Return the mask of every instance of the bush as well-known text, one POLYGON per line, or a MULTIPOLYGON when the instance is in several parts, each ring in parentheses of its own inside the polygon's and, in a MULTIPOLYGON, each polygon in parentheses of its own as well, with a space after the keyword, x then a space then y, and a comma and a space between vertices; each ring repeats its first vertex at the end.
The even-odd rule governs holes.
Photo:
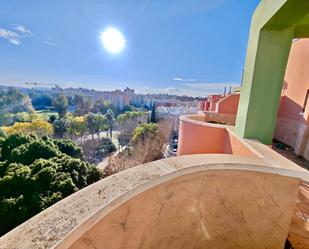
POLYGON ((110 155, 115 151, 116 151, 116 147, 113 143, 110 138, 101 138, 99 142, 97 148, 95 150, 95 154, 96 158, 103 158, 110 155))
POLYGON ((2 150, 0 165, 0 236, 39 212, 65 197, 86 186, 100 179, 102 175, 95 166, 83 161, 83 155, 81 149, 75 145, 72 141, 54 139, 44 136, 41 138, 31 135, 13 134, 3 138, 3 140, 0 144, 2 150))

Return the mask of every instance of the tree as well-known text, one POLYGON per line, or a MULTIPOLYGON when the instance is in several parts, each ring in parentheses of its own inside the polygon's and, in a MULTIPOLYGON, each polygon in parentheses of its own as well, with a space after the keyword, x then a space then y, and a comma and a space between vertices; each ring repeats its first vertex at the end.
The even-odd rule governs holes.
POLYGON ((94 143, 94 134, 98 134, 98 138, 101 131, 107 130, 108 126, 106 125, 108 124, 107 121, 108 121, 105 115, 99 114, 90 113, 86 115, 87 128, 90 133, 91 134, 93 143, 94 143))
POLYGON ((57 111, 60 118, 63 118, 67 112, 69 106, 68 101, 68 99, 64 93, 58 93, 53 99, 53 105, 56 111, 57 111))
POLYGON ((130 105, 125 105, 122 109, 123 114, 124 113, 127 112, 131 112, 135 109, 130 105))
POLYGON ((70 134, 80 137, 81 142, 83 137, 86 134, 87 130, 87 122, 85 116, 80 116, 78 117, 74 117, 70 120, 69 129, 70 134))
POLYGON ((155 160, 161 159, 163 155, 162 150, 164 143, 163 139, 161 134, 159 125, 152 123, 147 124, 142 124, 137 127, 133 132, 131 142, 133 149, 134 156, 136 161, 143 163, 149 162, 155 160))
POLYGON ((133 135, 131 141, 131 146, 127 147, 116 155, 111 156, 109 161, 109 165, 104 169, 104 175, 107 176, 128 168, 145 163, 160 159, 163 157, 162 149, 164 144, 161 133, 160 128, 157 124, 149 123, 151 124, 141 124, 133 131, 133 135))
POLYGON ((96 113, 106 114, 107 110, 110 109, 115 113, 116 112, 116 108, 112 103, 112 102, 108 100, 103 100, 105 99, 101 98, 99 99, 95 102, 95 103, 93 107, 93 112, 96 113))
POLYGON ((8 134, 20 133, 29 134, 35 134, 40 137, 42 137, 44 135, 52 135, 53 133, 53 129, 52 125, 48 122, 43 120, 35 120, 31 122, 16 122, 14 125, 6 127, 3 127, 3 130, 8 134))
POLYGON ((18 134, 14 134, 4 137, 4 141, 0 145, 2 153, 0 163, 0 235, 2 235, 44 209, 55 203, 65 197, 100 179, 102 175, 95 166, 83 161, 81 154, 81 149, 69 140, 63 140, 53 139, 46 136, 40 137, 18 134))
POLYGON ((8 160, 12 150, 13 150, 17 147, 27 143, 29 143, 35 139, 36 138, 32 136, 19 133, 15 133, 17 134, 12 134, 6 137, 4 141, 2 141, 1 146, 1 161, 5 161, 8 160))
POLYGON ((156 123, 156 108, 155 101, 152 106, 151 115, 150 123, 151 122, 152 123, 156 123))
MULTIPOLYGON (((72 140, 66 139, 53 139, 52 141, 58 148, 58 150, 65 154, 71 156, 69 157, 75 158, 82 159, 83 157, 82 149, 75 144, 72 140)), ((45 140, 50 138, 46 137, 45 140)))
POLYGON ((52 106, 52 99, 49 95, 36 93, 31 96, 31 100, 33 107, 37 110, 39 110, 49 108, 52 106))
POLYGON ((35 160, 39 158, 48 159, 57 155, 58 152, 56 148, 50 144, 46 143, 39 139, 35 139, 29 143, 21 145, 12 150, 8 159, 8 162, 13 163, 20 163, 24 165, 28 165, 32 164, 35 160))
POLYGON ((121 130, 121 132, 119 136, 118 137, 119 144, 122 146, 128 145, 131 139, 133 130, 138 126, 141 122, 142 117, 145 115, 145 112, 142 112, 132 111, 130 112, 126 112, 122 114, 118 115, 117 120, 120 126, 121 130))
POLYGON ((51 115, 50 116, 48 120, 48 122, 52 124, 57 120, 57 116, 53 114, 51 115))
POLYGON ((101 160, 105 157, 111 155, 115 150, 116 152, 116 147, 110 138, 101 138, 96 149, 95 150, 95 155, 97 159, 101 160))
POLYGON ((159 137, 160 131, 159 125, 152 123, 148 124, 142 124, 137 127, 133 132, 132 139, 132 143, 135 144, 142 142, 148 139, 155 139, 159 137))
POLYGON ((29 96, 23 93, 17 88, 13 87, 9 87, 7 90, 1 89, 0 90, 0 124, 1 126, 5 125, 9 125, 15 122, 16 121, 18 121, 20 117, 17 116, 16 113, 21 112, 33 112, 33 109, 29 96))
POLYGON ((48 122, 44 120, 35 120, 31 122, 31 127, 32 133, 37 135, 38 137, 42 137, 44 135, 52 135, 53 133, 53 129, 52 125, 48 122))
POLYGON ((31 101, 28 95, 22 93, 18 88, 14 87, 9 87, 6 93, 5 94, 5 98, 4 104, 7 112, 12 112, 14 113, 26 111, 29 112, 33 111, 33 107, 32 106, 31 101))
POLYGON ((76 94, 73 101, 76 107, 75 112, 76 115, 83 115, 89 113, 93 105, 92 100, 93 99, 89 96, 86 96, 82 94, 76 94))
POLYGON ((68 118, 64 117, 63 117, 59 119, 58 118, 55 122, 54 120, 53 127, 54 135, 59 138, 61 138, 65 137, 69 129, 70 125, 68 118))
POLYGON ((110 138, 112 138, 112 134, 113 126, 115 121, 115 117, 114 112, 110 109, 108 109, 105 115, 107 119, 108 123, 108 127, 109 133, 110 138))

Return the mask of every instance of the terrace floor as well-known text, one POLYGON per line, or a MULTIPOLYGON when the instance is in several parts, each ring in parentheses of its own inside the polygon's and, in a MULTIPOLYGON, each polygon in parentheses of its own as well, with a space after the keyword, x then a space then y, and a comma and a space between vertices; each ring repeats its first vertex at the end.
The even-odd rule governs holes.
POLYGON ((273 141, 272 149, 281 155, 290 160, 296 164, 300 166, 305 169, 309 170, 309 161, 300 156, 296 155, 291 147, 280 142, 275 140, 276 141, 273 141))

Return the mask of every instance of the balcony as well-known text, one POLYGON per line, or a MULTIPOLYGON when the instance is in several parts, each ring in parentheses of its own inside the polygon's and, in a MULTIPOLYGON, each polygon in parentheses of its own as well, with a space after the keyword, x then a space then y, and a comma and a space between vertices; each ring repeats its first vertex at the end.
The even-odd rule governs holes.
POLYGON ((235 124, 235 115, 216 113, 209 113, 209 112, 202 115, 186 115, 180 117, 179 136, 179 140, 178 155, 199 154, 228 154, 258 158, 260 155, 249 143, 242 139, 240 139, 235 135, 233 126, 222 125, 223 123, 228 124, 235 124))
MULTIPOLYGON (((219 154, 189 155, 161 160, 132 168, 106 178, 66 198, 40 213, 0 238, 0 248, 21 248, 26 249, 43 248, 166 248, 283 248, 288 233, 291 240, 307 234, 299 220, 299 210, 294 207, 301 199, 299 188, 309 181, 308 172, 277 154, 266 146, 256 141, 240 141, 237 137, 232 137, 244 147, 248 146, 245 156, 239 152, 219 154)), ((205 129, 220 129, 219 136, 225 139, 230 136, 235 136, 226 128, 211 125, 205 129)))
POLYGON ((212 111, 203 115, 189 115, 180 118, 179 157, 160 160, 125 170, 91 185, 62 200, 35 216, 0 238, 0 249, 70 248, 79 249, 105 248, 112 249, 158 248, 181 249, 217 248, 224 249, 243 248, 260 249, 264 248, 283 249, 287 239, 298 249, 309 249, 309 176, 308 172, 275 152, 270 147, 259 142, 270 143, 275 125, 277 101, 280 95, 282 81, 290 44, 294 34, 298 37, 309 36, 308 5, 300 1, 265 1, 261 2, 253 17, 244 76, 242 97, 239 106, 238 132, 244 137, 254 137, 258 140, 240 138, 234 131, 235 114, 212 111))

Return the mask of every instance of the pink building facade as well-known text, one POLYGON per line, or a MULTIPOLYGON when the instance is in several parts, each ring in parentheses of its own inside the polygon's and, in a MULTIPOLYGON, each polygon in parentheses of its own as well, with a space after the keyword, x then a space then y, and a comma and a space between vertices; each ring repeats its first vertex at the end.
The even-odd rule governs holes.
POLYGON ((309 107, 307 103, 309 87, 309 39, 301 39, 294 42, 290 54, 286 72, 284 86, 282 90, 282 94, 280 106, 278 111, 278 115, 275 133, 275 138, 294 148, 295 153, 309 160, 309 139, 308 141, 309 131, 308 121, 309 115, 309 107))
MULTIPOLYGON (((282 92, 274 138, 292 147, 297 155, 303 156, 304 158, 309 159, 309 105, 308 101, 309 89, 309 39, 301 39, 294 42, 291 49, 285 76, 285 80, 282 92)), ((234 125, 237 113, 240 95, 239 93, 233 93, 223 98, 221 95, 213 95, 206 101, 202 105, 202 109, 207 117, 207 121, 216 122, 224 121, 224 123, 234 125)), ((216 131, 209 132, 206 128, 205 131, 210 142, 216 136, 216 131)), ((187 150, 180 146, 179 154, 190 154, 194 149, 187 150)), ((180 134, 187 134, 191 136, 188 131, 184 131, 186 128, 180 125, 181 129, 180 134)), ((196 153, 199 153, 201 149, 197 149, 196 153)), ((209 150, 204 147, 204 151, 209 150)), ((179 144, 183 144, 181 140, 179 144)), ((212 153, 211 149, 208 153, 212 153)))

